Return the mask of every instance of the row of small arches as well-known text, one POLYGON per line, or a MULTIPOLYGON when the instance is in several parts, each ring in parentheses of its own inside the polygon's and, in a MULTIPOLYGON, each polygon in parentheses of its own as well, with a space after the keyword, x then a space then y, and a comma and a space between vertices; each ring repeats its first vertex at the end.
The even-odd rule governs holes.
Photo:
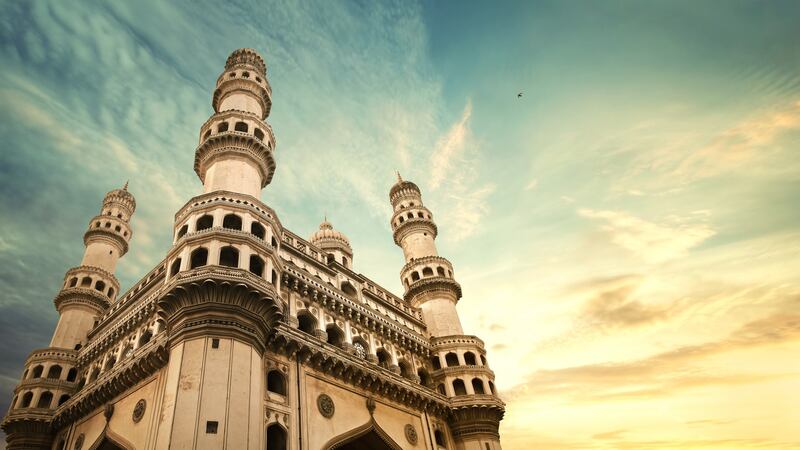
MULTIPOLYGON (((15 397, 12 404, 14 409, 21 408, 29 408, 33 407, 37 408, 50 409, 54 408, 53 404, 54 394, 48 390, 41 393, 36 401, 34 402, 34 391, 28 391, 23 394, 21 398, 15 397)), ((64 394, 59 397, 58 402, 55 406, 56 407, 60 406, 70 399, 70 394, 64 394)))
MULTIPOLYGON (((109 228, 109 230, 112 226, 112 222, 106 222, 102 225, 101 221, 97 221, 93 224, 92 228, 109 228)), ((123 231, 121 225, 117 225, 114 227, 114 231, 118 233, 122 233, 123 237, 127 237, 128 233, 127 230, 123 231)))
MULTIPOLYGON (((233 131, 247 133, 249 132, 250 126, 245 122, 241 121, 237 121, 234 125, 233 131)), ((226 132, 230 130, 230 126, 228 122, 224 121, 218 124, 216 128, 216 133, 221 133, 226 132)), ((265 133, 261 129, 257 127, 253 127, 253 136, 260 141, 264 141, 265 133)), ((206 131, 203 137, 203 141, 207 139, 212 135, 212 128, 206 131)))
POLYGON ((411 220, 416 218, 421 219, 426 219, 432 220, 432 216, 430 214, 426 214, 421 211, 417 211, 416 217, 413 212, 409 212, 404 215, 399 215, 397 221, 398 219, 398 225, 403 223, 407 220, 411 220))
MULTIPOLYGON (((458 356, 455 352, 450 352, 445 355, 445 367, 455 367, 461 365, 458 356)), ((477 361, 475 353, 468 351, 463 353, 464 365, 473 366, 477 365, 477 361)), ((436 355, 431 358, 431 360, 434 370, 438 370, 442 368, 440 356, 436 355)), ((480 353, 479 357, 481 362, 481 365, 486 366, 486 359, 484 355, 480 353)))
MULTIPOLYGON (((93 281, 91 277, 86 276, 80 279, 80 287, 85 288, 90 288, 94 287, 94 289, 102 293, 105 293, 109 298, 113 298, 115 292, 113 287, 109 287, 106 292, 106 283, 102 280, 93 281)), ((78 287, 79 277, 72 277, 68 282, 66 287, 72 288, 74 287, 78 287)))
MULTIPOLYGON (((241 216, 233 213, 223 216, 222 228, 240 231, 243 231, 243 222, 241 216)), ((214 217, 209 214, 205 214, 197 219, 195 223, 195 231, 200 231, 212 228, 214 223, 214 217)), ((258 222, 256 221, 251 223, 249 233, 263 240, 266 240, 266 228, 258 222)), ((177 239, 181 238, 188 233, 188 224, 184 224, 179 230, 177 234, 177 239)), ((271 247, 277 247, 278 243, 276 238, 272 236, 270 242, 271 247)))
MULTIPOLYGON (((46 376, 43 377, 44 371, 44 366, 40 365, 34 366, 31 370, 26 370, 23 374, 22 379, 28 379, 28 375, 30 374, 30 379, 37 379, 42 378, 60 380, 63 372, 62 366, 56 364, 49 367, 46 376)), ((67 374, 66 381, 73 382, 77 379, 77 369, 71 368, 67 374)))
POLYGON ((435 268, 436 272, 434 274, 434 268, 426 266, 422 270, 420 276, 420 271, 415 271, 411 272, 410 276, 405 278, 404 282, 407 288, 412 283, 418 281, 422 278, 432 277, 435 275, 441 277, 446 277, 451 278, 452 274, 449 269, 442 266, 436 266, 435 268))
MULTIPOLYGON (((241 77, 249 79, 250 75, 249 71, 244 71, 241 73, 241 77)), ((237 74, 237 72, 232 72, 229 74, 229 78, 236 78, 237 74)), ((261 82, 261 78, 260 77, 256 75, 255 80, 260 83, 261 82)))
MULTIPOLYGON (((314 337, 317 329, 317 318, 307 311, 300 311, 297 316, 299 324, 297 329, 314 337)), ((346 340, 344 331, 337 324, 331 323, 326 326, 325 331, 327 335, 326 339, 327 343, 336 347, 343 348, 346 340)), ((361 336, 353 336, 352 343, 356 355, 365 360, 370 346, 361 336)), ((392 362, 392 358, 389 352, 383 347, 376 349, 377 364, 386 369, 390 369, 392 362)), ((415 379, 412 364, 402 358, 397 362, 400 369, 400 375, 408 379, 415 379)), ((420 384, 427 386, 431 386, 431 378, 428 372, 424 367, 420 367, 417 371, 416 375, 419 379, 420 384)))
MULTIPOLYGON (((112 216, 112 211, 108 210, 104 212, 103 215, 112 216)), ((123 214, 119 213, 115 216, 119 219, 125 220, 124 219, 123 214)))
MULTIPOLYGON (((81 379, 78 384, 78 390, 82 389, 85 384, 95 381, 101 374, 113 368, 117 364, 118 360, 117 356, 115 355, 116 351, 112 351, 112 354, 105 358, 105 361, 101 361, 99 364, 95 364, 93 368, 89 372, 88 376, 81 379)), ((119 354, 119 361, 125 360, 133 355, 134 350, 139 348, 150 342, 154 336, 154 332, 149 328, 145 328, 136 342, 136 347, 129 341, 119 354)), ((157 324, 156 333, 161 331, 163 327, 163 323, 159 321, 157 324)))
MULTIPOLYGON (((488 393, 484 384, 484 380, 475 376, 470 382, 474 395, 484 395, 489 393, 496 395, 494 384, 492 381, 488 381, 488 393)), ((453 392, 455 396, 459 396, 468 395, 465 381, 461 378, 457 378, 452 381, 453 392)), ((437 386, 437 391, 443 395, 447 395, 443 382, 437 386)))
MULTIPOLYGON (((228 267, 239 268, 239 250, 232 246, 225 246, 220 249, 220 252, 218 265, 228 267)), ((208 265, 208 261, 209 251, 204 247, 198 247, 190 253, 189 270, 208 265)), ((254 254, 250 256, 247 270, 260 277, 264 277, 266 264, 264 258, 254 254)), ((170 267, 170 276, 173 276, 179 272, 182 264, 182 258, 179 257, 174 260, 170 267)), ((270 282, 277 287, 278 279, 277 272, 273 269, 270 275, 270 282)))

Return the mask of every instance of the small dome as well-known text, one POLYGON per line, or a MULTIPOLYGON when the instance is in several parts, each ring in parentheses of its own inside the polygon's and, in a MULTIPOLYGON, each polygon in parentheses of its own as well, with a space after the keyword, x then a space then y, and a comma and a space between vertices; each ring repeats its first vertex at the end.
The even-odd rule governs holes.
POLYGON ((421 195, 421 192, 419 188, 415 183, 408 181, 402 179, 399 173, 397 173, 397 177, 398 181, 391 187, 389 195, 390 201, 394 201, 396 195, 400 193, 403 189, 409 189, 415 191, 417 195, 421 195))
POLYGON ((225 70, 229 70, 237 66, 248 66, 253 68, 259 72, 262 76, 266 77, 266 65, 262 57, 254 49, 248 48, 241 48, 232 52, 226 61, 225 70))
POLYGON ((312 234, 309 240, 311 243, 324 250, 331 250, 338 249, 352 255, 352 249, 348 238, 342 233, 334 229, 331 223, 326 219, 319 225, 319 230, 312 234))
POLYGON ((128 190, 128 182, 121 188, 115 189, 109 192, 105 195, 103 203, 115 202, 125 204, 131 209, 131 213, 135 210, 136 206, 136 202, 134 197, 128 190))

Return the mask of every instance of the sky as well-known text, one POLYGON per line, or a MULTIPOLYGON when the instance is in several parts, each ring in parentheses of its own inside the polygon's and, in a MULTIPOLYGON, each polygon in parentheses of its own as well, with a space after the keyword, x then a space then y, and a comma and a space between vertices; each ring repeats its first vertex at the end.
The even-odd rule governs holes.
POLYGON ((128 181, 137 201, 131 250, 118 265, 117 276, 126 290, 167 254, 174 212, 203 188, 192 168, 200 125, 210 116, 212 88, 229 52, 240 47, 255 47, 265 58, 273 91, 271 122, 277 138, 277 174, 261 196, 289 229, 305 237, 316 230, 324 215, 352 241, 355 269, 398 294, 403 256, 391 239, 388 193, 397 171, 418 184, 439 225, 438 249, 452 264, 465 294, 457 306, 466 332, 483 338, 507 412, 500 429, 504 449, 800 449, 800 88, 800 3, 789 1, 515 1, 380 1, 81 2, 4 0, 0 16, 0 380, 0 409, 5 411, 29 350, 47 346, 58 317, 52 302, 66 270, 81 263, 83 234, 106 192, 128 181))

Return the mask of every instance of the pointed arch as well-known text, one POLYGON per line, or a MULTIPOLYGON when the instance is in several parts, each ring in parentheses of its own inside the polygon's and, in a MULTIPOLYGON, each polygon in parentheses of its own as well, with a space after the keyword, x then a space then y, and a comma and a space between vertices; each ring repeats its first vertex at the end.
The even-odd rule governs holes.
POLYGON ((372 450, 402 450, 402 447, 392 440, 392 439, 377 423, 372 417, 369 422, 332 439, 321 447, 325 450, 348 450, 357 448, 360 443, 364 448, 369 448, 372 450))
POLYGON ((93 444, 89 448, 89 450, 135 450, 135 447, 129 442, 115 433, 114 433, 106 426, 102 433, 93 444))

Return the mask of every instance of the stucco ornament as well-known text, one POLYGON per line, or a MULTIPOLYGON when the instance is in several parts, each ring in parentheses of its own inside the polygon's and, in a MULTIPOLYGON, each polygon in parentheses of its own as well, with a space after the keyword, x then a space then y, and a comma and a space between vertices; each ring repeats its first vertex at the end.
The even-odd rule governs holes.
POLYGON ((329 395, 325 394, 320 394, 317 399, 317 405, 319 410, 323 417, 330 418, 334 415, 335 410, 335 406, 333 401, 329 395))
POLYGON ((84 442, 84 438, 85 438, 84 434, 80 434, 76 440, 74 444, 74 449, 76 450, 80 450, 82 447, 84 442))
POLYGON ((407 438, 408 442, 412 444, 412 445, 416 445, 418 441, 418 436, 416 431, 412 424, 406 424, 404 429, 406 438, 407 438))
POLYGON ((133 410, 132 416, 132 420, 137 423, 142 419, 146 409, 146 402, 144 399, 140 399, 136 404, 133 410))
POLYGON ((364 359, 366 358, 366 351, 364 347, 361 343, 357 342, 352 346, 354 347, 355 353, 359 358, 364 359))

